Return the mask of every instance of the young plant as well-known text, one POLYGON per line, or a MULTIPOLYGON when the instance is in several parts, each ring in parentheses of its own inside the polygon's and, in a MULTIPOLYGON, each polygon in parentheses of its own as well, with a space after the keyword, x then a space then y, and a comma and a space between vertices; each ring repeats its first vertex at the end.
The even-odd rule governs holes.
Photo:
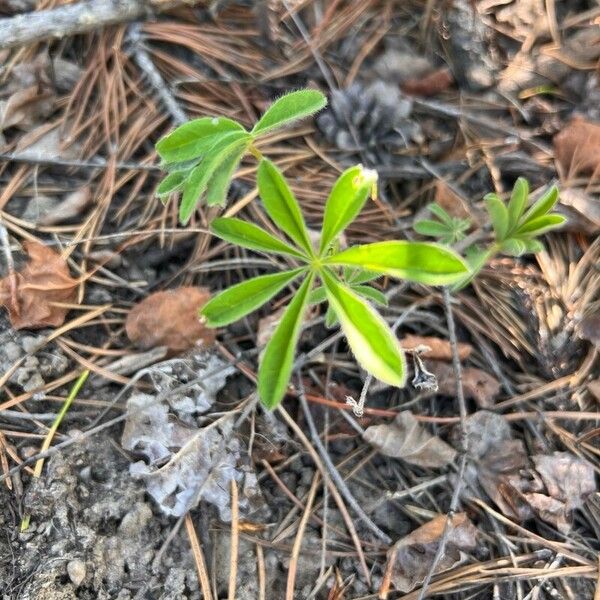
POLYGON ((452 245, 462 240, 466 237, 466 231, 470 228, 471 224, 469 220, 450 216, 440 205, 433 203, 428 206, 429 211, 438 219, 427 219, 416 222, 414 226, 415 231, 419 234, 437 238, 440 243, 452 245))
POLYGON ((387 241, 355 246, 342 250, 337 249, 339 236, 360 212, 376 183, 377 174, 360 166, 351 167, 339 177, 328 198, 318 245, 313 246, 298 203, 284 176, 269 159, 261 159, 258 169, 258 190, 266 212, 281 234, 276 237, 254 224, 235 218, 218 218, 213 221, 211 228, 216 237, 255 251, 286 255, 296 262, 297 267, 277 273, 259 276, 230 287, 215 297, 201 309, 201 314, 208 326, 217 327, 228 325, 260 307, 282 290, 296 281, 300 282, 262 356, 258 374, 258 393, 263 404, 271 409, 279 404, 286 392, 292 371, 296 346, 299 338, 304 314, 309 303, 325 301, 340 324, 350 347, 360 365, 378 379, 394 386, 403 387, 406 379, 404 354, 395 335, 366 298, 383 301, 378 291, 365 283, 380 275, 432 285, 447 285, 461 280, 468 272, 468 267, 461 257, 450 249, 434 243, 399 241, 387 241), (313 289, 317 280, 321 285, 313 289))
POLYGON ((178 217, 183 225, 187 223, 200 200, 205 196, 208 206, 225 204, 231 180, 244 155, 249 152, 259 154, 253 145, 257 140, 276 129, 284 127, 297 120, 315 113, 326 105, 326 98, 321 92, 314 90, 300 90, 283 96, 273 103, 249 132, 240 123, 224 117, 205 117, 189 121, 162 138, 155 146, 162 161, 161 166, 169 173, 158 186, 157 195, 164 200, 173 192, 183 191, 178 217))
MULTIPOLYGON (((524 178, 517 178, 507 205, 496 193, 487 194, 484 199, 493 232, 493 239, 487 247, 472 246, 466 250, 467 260, 471 268, 469 275, 454 285, 455 290, 467 285, 493 257, 499 254, 518 256, 543 250, 543 246, 538 238, 545 233, 559 227, 566 221, 565 217, 552 211, 558 200, 558 190, 556 186, 552 186, 534 203, 527 209, 529 202, 529 184, 524 178)), ((469 228, 469 222, 460 232, 456 231, 462 238, 454 234, 454 240, 450 241, 451 222, 441 216, 445 211, 436 205, 432 205, 431 210, 443 221, 443 225, 433 221, 420 221, 415 224, 415 230, 419 233, 439 238, 446 243, 455 243, 464 237, 463 233, 469 228)), ((453 225, 457 226, 460 220, 455 220, 453 225)))

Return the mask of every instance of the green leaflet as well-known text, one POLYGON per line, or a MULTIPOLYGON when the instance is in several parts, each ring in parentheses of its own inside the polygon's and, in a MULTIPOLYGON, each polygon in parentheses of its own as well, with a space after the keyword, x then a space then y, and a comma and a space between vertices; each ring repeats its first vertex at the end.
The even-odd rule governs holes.
POLYGON ((241 146, 237 151, 234 151, 217 167, 208 183, 206 201, 208 206, 221 205, 225 203, 234 173, 247 149, 247 144, 241 146))
POLYGON ((289 284, 302 273, 304 269, 300 268, 290 271, 285 271, 278 273, 259 276, 230 287, 213 298, 201 309, 200 315, 205 318, 208 327, 222 327, 238 320, 263 305, 289 284))
POLYGON ((208 185, 216 170, 221 166, 223 162, 233 154, 239 152, 242 148, 247 147, 251 138, 248 134, 241 132, 235 132, 223 135, 216 145, 211 149, 211 153, 203 159, 199 165, 192 170, 183 187, 183 195, 180 206, 179 215, 181 224, 186 224, 189 220, 198 202, 206 190, 208 185))
POLYGON ((508 207, 509 228, 512 230, 516 228, 523 213, 527 202, 529 191, 529 186, 527 180, 521 177, 519 177, 514 185, 508 207))
POLYGON ((156 143, 156 149, 160 157, 167 163, 187 161, 198 157, 208 152, 219 140, 225 134, 235 132, 245 132, 245 130, 239 123, 223 117, 205 117, 193 120, 178 127, 156 143))
POLYGON ((337 180, 329 196, 326 204, 321 235, 320 250, 320 255, 327 249, 333 240, 337 238, 340 234, 356 217, 363 207, 373 187, 377 181, 377 172, 365 169, 361 165, 357 165, 346 170, 337 180))
POLYGON ((161 198, 165 197, 178 190, 182 187, 189 173, 185 171, 177 171, 169 174, 162 180, 156 191, 156 195, 161 198))
POLYGON ((258 189, 265 208, 272 221, 294 241, 310 255, 314 254, 306 226, 298 203, 281 172, 272 162, 266 159, 261 159, 257 173, 258 189))
POLYGON ((294 121, 311 115, 323 108, 327 103, 326 97, 320 92, 316 90, 301 90, 289 93, 276 100, 267 110, 256 124, 252 130, 253 135, 261 135, 273 130, 284 126, 294 121))
POLYGON ((296 249, 285 242, 275 237, 258 226, 248 222, 235 218, 228 218, 225 217, 214 219, 211 225, 212 232, 220 238, 231 243, 236 244, 242 247, 263 252, 272 252, 294 256, 298 258, 304 258, 302 252, 296 249))
POLYGON ((269 409, 275 408, 282 400, 287 390, 292 371, 295 352, 301 329, 302 322, 314 276, 310 274, 305 280, 284 312, 278 326, 266 347, 260 363, 258 375, 258 392, 262 403, 269 409))
POLYGON ((381 306, 388 306, 388 301, 385 295, 379 290, 370 286, 366 285, 351 285, 350 288, 355 292, 361 296, 372 301, 381 306))
POLYGON ((416 232, 422 235, 436 237, 440 237, 448 235, 451 230, 448 224, 436 221, 424 219, 415 223, 414 228, 416 232))
POLYGON ((531 219, 525 222, 518 230, 518 234, 530 236, 538 236, 546 232, 556 228, 563 224, 567 220, 564 216, 557 214, 546 215, 531 219))
POLYGON ((558 188, 553 185, 530 207, 523 217, 521 224, 523 224, 549 213, 555 206, 558 200, 558 188))
POLYGON ((401 241, 387 241, 352 247, 324 260, 325 265, 359 266, 366 270, 430 285, 444 285, 454 283, 465 277, 469 272, 468 266, 460 256, 450 249, 434 243, 401 241))
POLYGON ((321 274, 329 302, 337 317, 351 349, 358 363, 368 372, 381 381, 397 387, 404 387, 406 378, 405 358, 398 341, 383 319, 372 307, 339 281, 325 269, 321 274))
POLYGON ((485 200, 492 223, 493 228, 496 235, 496 239, 500 241, 504 239, 508 231, 509 225, 509 217, 507 208, 500 198, 495 194, 492 193, 485 196, 485 200))

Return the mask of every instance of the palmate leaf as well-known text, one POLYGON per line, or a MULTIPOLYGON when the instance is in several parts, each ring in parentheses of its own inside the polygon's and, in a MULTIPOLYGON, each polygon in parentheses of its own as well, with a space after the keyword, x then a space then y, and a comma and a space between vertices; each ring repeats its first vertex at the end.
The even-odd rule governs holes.
POLYGON ((470 272, 468 266, 460 256, 450 249, 434 243, 402 241, 387 241, 352 247, 329 257, 324 260, 325 265, 359 266, 366 270, 394 277, 431 285, 445 285, 454 283, 465 277, 470 272))
POLYGON ((266 159, 261 159, 257 173, 258 189, 265 208, 271 220, 297 244, 310 255, 314 253, 302 213, 295 197, 283 175, 273 163, 266 159))
POLYGON ((273 130, 284 126, 294 121, 308 116, 315 113, 323 108, 327 103, 326 97, 320 92, 316 90, 301 90, 289 93, 276 100, 267 110, 256 124, 252 130, 253 135, 261 135, 273 130))
POLYGON ((275 237, 255 224, 251 223, 235 218, 222 218, 214 219, 211 225, 212 232, 221 239, 248 249, 264 252, 273 252, 279 254, 290 255, 299 258, 305 258, 301 252, 285 242, 275 237))
POLYGON ((275 408, 282 400, 286 392, 292 372, 294 356, 300 333, 302 322, 314 276, 310 274, 305 280, 284 312, 280 321, 274 333, 266 347, 259 366, 258 379, 258 391, 261 402, 269 409, 275 408))
POLYGON ((156 149, 160 157, 167 163, 191 160, 207 153, 222 135, 233 132, 245 132, 244 128, 237 122, 223 117, 202 117, 188 122, 178 127, 156 143, 156 149))
POLYGON ((383 319, 372 307, 349 288, 340 282, 327 270, 323 270, 321 275, 326 291, 328 300, 340 323, 349 345, 358 363, 368 372, 381 381, 397 387, 403 387, 406 379, 406 371, 404 354, 397 339, 383 319))
POLYGON ((321 235, 320 250, 321 255, 328 249, 330 245, 340 234, 356 217, 362 209, 373 187, 377 181, 377 172, 365 169, 361 165, 357 165, 346 170, 337 180, 329 196, 326 204, 321 235))
POLYGON ((260 276, 248 280, 230 287, 213 298, 201 309, 200 314, 205 320, 208 327, 221 327, 234 322, 257 309, 268 301, 300 275, 304 269, 300 268, 294 270, 260 276))

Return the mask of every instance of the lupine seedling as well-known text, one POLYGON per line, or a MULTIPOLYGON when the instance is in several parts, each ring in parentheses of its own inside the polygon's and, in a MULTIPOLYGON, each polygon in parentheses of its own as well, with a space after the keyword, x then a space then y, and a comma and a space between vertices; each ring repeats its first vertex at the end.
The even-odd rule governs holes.
POLYGON ((376 195, 377 173, 357 165, 344 171, 334 185, 326 202, 319 243, 312 242, 300 206, 282 172, 253 145, 259 137, 316 112, 325 106, 326 98, 316 90, 301 90, 286 95, 274 102, 250 131, 229 118, 205 117, 183 124, 157 143, 157 151, 168 174, 158 187, 157 194, 163 199, 178 191, 182 192, 179 215, 181 223, 187 223, 202 198, 209 205, 224 205, 231 180, 243 156, 249 152, 258 160, 257 185, 264 209, 279 234, 274 235, 256 225, 237 218, 216 218, 210 226, 214 236, 254 251, 286 256, 294 264, 293 268, 248 279, 221 292, 200 309, 201 317, 210 328, 225 326, 258 309, 289 286, 295 286, 293 295, 262 355, 258 371, 258 393, 263 404, 271 410, 280 403, 287 391, 305 313, 309 304, 327 303, 326 324, 333 327, 338 321, 357 362, 374 377, 393 386, 404 387, 406 379, 406 359, 397 337, 371 303, 386 305, 386 297, 369 283, 381 275, 428 285, 465 286, 491 256, 499 252, 516 254, 540 249, 536 237, 563 222, 563 217, 549 213, 556 201, 557 193, 554 187, 525 213, 528 191, 525 180, 518 181, 508 207, 496 196, 489 195, 486 200, 495 234, 495 242, 487 250, 476 249, 476 258, 466 261, 449 246, 463 238, 469 224, 452 218, 440 208, 431 208, 438 221, 427 221, 420 226, 421 233, 437 237, 441 243, 398 240, 372 243, 341 249, 340 236, 360 212, 370 195, 376 195))
POLYGON ((467 231, 471 225, 469 220, 450 216, 439 204, 433 203, 428 206, 429 211, 438 219, 427 219, 416 222, 414 226, 415 231, 419 234, 437 238, 440 243, 451 245, 464 239, 467 231))

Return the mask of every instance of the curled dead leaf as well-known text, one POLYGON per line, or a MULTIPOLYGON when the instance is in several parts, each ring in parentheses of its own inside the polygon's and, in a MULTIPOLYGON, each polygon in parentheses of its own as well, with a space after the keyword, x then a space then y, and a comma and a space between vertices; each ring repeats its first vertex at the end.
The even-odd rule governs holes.
POLYGON ((142 348, 147 349, 159 346, 165 346, 173 353, 181 352, 199 345, 209 347, 215 342, 215 329, 204 327, 198 316, 198 311, 210 298, 210 293, 207 289, 198 287, 182 287, 177 289, 153 293, 133 308, 129 313, 126 320, 126 331, 129 338, 132 342, 142 348))
POLYGON ((456 451, 449 445, 439 438, 431 434, 421 426, 410 411, 402 411, 396 417, 392 423, 371 426, 366 429, 363 438, 383 454, 390 457, 399 458, 411 464, 422 467, 433 468, 442 467, 452 462, 456 455, 456 451))
POLYGON ((571 232, 582 233, 589 236, 594 236, 600 234, 600 199, 596 196, 586 190, 577 188, 565 188, 561 187, 560 194, 560 202, 557 207, 558 211, 566 217, 567 221, 562 230, 571 232))
POLYGON ((57 305, 57 303, 74 303, 77 298, 77 289, 78 281, 71 277, 67 264, 60 254, 37 242, 28 241, 23 244, 30 260, 20 272, 10 274, 0 281, 0 304, 7 309, 11 325, 16 329, 28 328, 33 329, 49 326, 58 327, 63 324, 69 308, 57 305))
MULTIPOLYGON (((388 565, 387 569, 392 583, 397 590, 404 593, 409 592, 423 581, 432 567, 436 553, 448 519, 447 515, 440 515, 418 528, 407 536, 398 541, 388 552, 388 565)), ((475 549, 477 541, 477 529, 464 513, 458 513, 451 519, 446 545, 441 558, 434 572, 436 574, 454 567, 463 560, 463 552, 469 552, 475 549)))
POLYGON ((424 76, 405 80, 401 85, 402 91, 410 95, 429 97, 437 95, 448 89, 454 83, 454 79, 450 70, 446 66, 431 72, 424 76))
MULTIPOLYGON (((446 361, 452 361, 452 349, 449 341, 432 336, 426 336, 408 335, 400 340, 402 348, 407 351, 416 349, 420 346, 426 346, 430 349, 421 353, 422 358, 446 361)), ((460 360, 466 360, 470 355, 472 351, 472 345, 465 343, 458 343, 458 351, 460 360)))

